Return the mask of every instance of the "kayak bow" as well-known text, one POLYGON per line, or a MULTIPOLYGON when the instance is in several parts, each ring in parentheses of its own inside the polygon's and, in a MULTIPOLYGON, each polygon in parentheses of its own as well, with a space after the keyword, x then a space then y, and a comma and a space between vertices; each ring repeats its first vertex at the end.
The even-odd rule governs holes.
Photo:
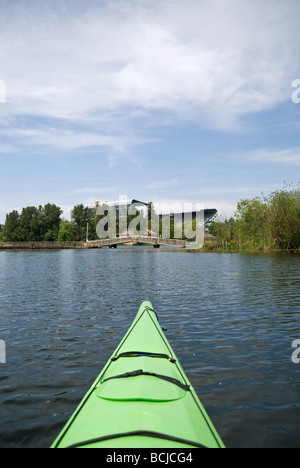
POLYGON ((224 445, 185 374, 161 327, 151 303, 146 301, 141 306, 130 328, 114 353, 96 380, 50 448, 144 448, 191 448, 195 447, 224 448, 224 445))

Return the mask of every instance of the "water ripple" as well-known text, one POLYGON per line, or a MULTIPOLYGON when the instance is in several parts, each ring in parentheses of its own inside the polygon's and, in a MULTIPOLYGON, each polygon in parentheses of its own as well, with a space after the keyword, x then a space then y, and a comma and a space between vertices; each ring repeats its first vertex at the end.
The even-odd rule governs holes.
POLYGON ((157 311, 162 325, 168 329, 167 336, 226 445, 233 447, 299 447, 300 412, 299 397, 300 365, 291 363, 292 340, 300 337, 300 255, 251 255, 179 252, 149 248, 119 248, 115 250, 32 252, 0 252, 0 339, 5 340, 7 348, 7 363, 0 365, 0 446, 5 447, 48 447, 96 377, 128 328, 142 300, 150 300, 157 311))

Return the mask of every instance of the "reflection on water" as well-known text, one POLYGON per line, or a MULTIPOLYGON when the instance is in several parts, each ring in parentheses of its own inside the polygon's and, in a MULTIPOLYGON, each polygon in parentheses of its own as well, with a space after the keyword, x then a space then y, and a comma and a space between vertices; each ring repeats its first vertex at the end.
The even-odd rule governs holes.
POLYGON ((203 253, 163 250, 142 247, 126 248, 87 251, 0 252, 0 339, 6 342, 6 364, 0 364, 0 446, 5 447, 48 447, 96 377, 128 328, 143 300, 150 300, 157 311, 162 325, 168 329, 167 336, 226 445, 230 447, 299 447, 300 412, 299 405, 300 364, 292 364, 292 341, 300 337, 300 255, 258 255, 203 253))

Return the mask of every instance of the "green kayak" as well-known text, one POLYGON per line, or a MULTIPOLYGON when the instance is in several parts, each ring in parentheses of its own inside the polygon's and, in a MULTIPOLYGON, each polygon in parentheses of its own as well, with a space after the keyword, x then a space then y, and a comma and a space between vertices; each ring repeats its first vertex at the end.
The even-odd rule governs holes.
POLYGON ((195 447, 224 448, 224 444, 220 438, 176 357, 160 325, 156 314, 150 302, 143 302, 130 328, 118 347, 98 377, 50 448, 191 448, 195 447))

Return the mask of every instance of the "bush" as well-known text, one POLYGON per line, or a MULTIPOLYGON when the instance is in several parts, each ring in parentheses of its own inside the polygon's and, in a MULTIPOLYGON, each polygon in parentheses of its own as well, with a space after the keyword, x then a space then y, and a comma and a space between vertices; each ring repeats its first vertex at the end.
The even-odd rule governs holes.
POLYGON ((230 249, 263 250, 274 248, 287 249, 300 249, 300 188, 292 186, 285 185, 283 189, 272 192, 270 195, 261 199, 257 197, 250 200, 241 200, 237 205, 237 209, 234 217, 220 221, 214 221, 211 226, 211 233, 217 238, 219 246, 230 249))

